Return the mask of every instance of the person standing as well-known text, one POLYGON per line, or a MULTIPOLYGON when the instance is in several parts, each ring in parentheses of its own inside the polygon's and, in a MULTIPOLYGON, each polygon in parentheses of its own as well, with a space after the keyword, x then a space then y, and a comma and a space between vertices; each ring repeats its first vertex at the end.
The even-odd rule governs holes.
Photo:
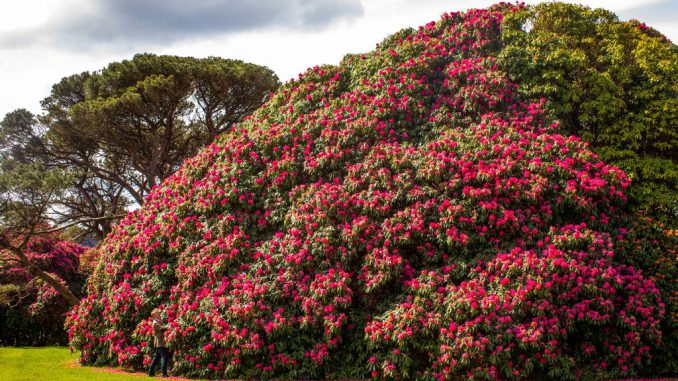
POLYGON ((164 332, 168 329, 167 325, 164 325, 161 319, 161 311, 156 308, 151 313, 151 317, 153 318, 153 322, 152 326, 154 339, 155 354, 151 362, 148 372, 148 377, 153 377, 155 373, 155 369, 157 365, 158 361, 160 361, 160 366, 162 374, 162 377, 168 377, 167 370, 167 354, 165 346, 165 339, 164 332))

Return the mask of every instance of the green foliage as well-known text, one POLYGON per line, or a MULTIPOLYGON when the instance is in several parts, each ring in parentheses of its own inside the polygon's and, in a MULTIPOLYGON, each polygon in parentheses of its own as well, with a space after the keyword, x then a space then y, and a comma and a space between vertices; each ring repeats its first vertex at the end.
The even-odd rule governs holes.
POLYGON ((42 162, 27 163, 15 162, 10 163, 3 160, 2 162, 4 168, 0 169, 0 227, 2 234, 17 237, 39 224, 47 222, 49 209, 56 199, 62 194, 69 179, 68 174, 58 169, 47 169, 42 162))
POLYGON ((64 204, 69 219, 94 218, 97 222, 87 226, 100 239, 110 232, 113 219, 101 220, 107 216, 115 216, 124 213, 129 204, 144 204, 144 198, 153 187, 172 174, 183 161, 194 154, 218 134, 229 129, 262 104, 279 85, 278 79, 269 68, 240 61, 218 58, 197 59, 192 57, 160 56, 149 54, 139 54, 132 59, 113 63, 98 72, 77 74, 65 78, 53 86, 51 95, 41 102, 46 113, 39 118, 47 130, 44 137, 48 160, 52 166, 71 170, 77 175, 71 187, 72 192, 64 204))
POLYGON ((578 135, 589 142, 602 159, 625 170, 634 180, 630 193, 637 206, 674 225, 678 219, 678 104, 678 47, 658 32, 634 20, 622 23, 612 12, 570 4, 550 2, 522 8, 519 12, 507 12, 503 24, 503 48, 499 56, 499 62, 520 86, 520 91, 534 100, 544 98, 548 100, 553 117, 559 119, 562 132, 578 135))
POLYGON ((21 289, 18 285, 14 284, 0 284, 0 307, 6 307, 11 305, 16 296, 20 293, 21 289))
POLYGON ((25 163, 39 161, 42 157, 42 142, 36 129, 36 124, 35 115, 24 109, 19 109, 7 114, 0 124, 0 157, 2 161, 2 166, 6 167, 14 162, 25 163))

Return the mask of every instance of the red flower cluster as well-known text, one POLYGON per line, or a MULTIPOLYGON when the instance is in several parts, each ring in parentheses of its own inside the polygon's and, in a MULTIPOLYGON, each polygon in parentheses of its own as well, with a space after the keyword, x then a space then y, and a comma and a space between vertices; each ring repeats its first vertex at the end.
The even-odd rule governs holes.
POLYGON ((655 283, 625 262, 628 252, 616 251, 610 236, 623 221, 628 179, 623 172, 600 161, 579 138, 557 135, 541 104, 525 104, 493 57, 501 46, 500 30, 503 12, 512 12, 512 6, 444 15, 441 21, 391 35, 371 53, 346 56, 339 66, 314 67, 287 84, 255 114, 194 157, 149 196, 143 208, 129 215, 101 245, 99 261, 88 283, 88 295, 68 318, 72 346, 82 350, 82 362, 140 367, 149 360, 150 310, 162 305, 171 326, 166 339, 174 354, 174 374, 222 378, 360 378, 364 377, 519 378, 590 373, 607 376, 632 374, 645 362, 660 339, 665 309, 655 283))
MULTIPOLYGON (((77 282, 79 275, 79 257, 84 251, 86 247, 70 242, 60 240, 52 236, 42 236, 31 239, 27 244, 25 253, 32 264, 56 277, 63 283, 77 282)), ((0 278, 4 284, 30 285, 37 296, 29 307, 29 311, 34 315, 46 313, 53 315, 59 315, 53 311, 46 311, 50 307, 57 307, 64 312, 67 304, 50 286, 34 278, 24 267, 13 262, 9 262, 4 266, 0 268, 0 278)), ((23 292, 31 292, 29 289, 23 292)))
POLYGON ((394 346, 393 352, 385 352, 383 364, 397 364, 388 375, 402 377, 414 374, 408 358, 426 350, 435 359, 425 373, 439 379, 462 375, 469 379, 501 379, 574 374, 578 377, 605 374, 606 368, 618 368, 625 373, 649 354, 651 342, 661 337, 660 320, 665 311, 655 284, 630 267, 614 263, 613 244, 608 236, 591 231, 582 226, 566 226, 546 236, 540 248, 529 250, 518 248, 472 267, 470 280, 456 284, 449 281, 453 274, 444 270, 424 272, 408 285, 412 290, 407 299, 367 325, 366 331, 375 346, 394 346))
MULTIPOLYGON (((4 285, 9 284, 18 286, 20 298, 12 301, 12 307, 6 310, 3 316, 2 324, 5 330, 0 338, 5 344, 32 345, 51 345, 64 343, 66 338, 63 326, 64 317, 70 306, 52 287, 30 274, 24 266, 12 261, 6 261, 0 268, 0 284, 4 285)), ((56 236, 39 236, 31 239, 27 244, 25 253, 32 264, 54 277, 77 293, 82 287, 84 280, 79 269, 79 258, 86 248, 71 242, 59 240, 56 236)))

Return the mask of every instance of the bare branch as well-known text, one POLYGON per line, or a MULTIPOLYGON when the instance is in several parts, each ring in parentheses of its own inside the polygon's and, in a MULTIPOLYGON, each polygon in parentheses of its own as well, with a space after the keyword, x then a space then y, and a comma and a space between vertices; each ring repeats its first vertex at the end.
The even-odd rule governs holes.
POLYGON ((127 214, 117 214, 119 215, 106 216, 90 218, 83 219, 76 221, 60 226, 50 229, 37 231, 33 232, 37 235, 47 234, 57 232, 79 224, 108 220, 114 220, 125 217, 127 214))

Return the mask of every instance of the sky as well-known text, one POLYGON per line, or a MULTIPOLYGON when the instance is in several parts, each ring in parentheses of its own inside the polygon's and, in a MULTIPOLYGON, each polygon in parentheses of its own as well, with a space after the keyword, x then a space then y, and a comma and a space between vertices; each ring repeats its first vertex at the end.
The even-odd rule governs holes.
MULTIPOLYGON (((97 71, 112 62, 130 58, 135 54, 143 52, 198 57, 214 56, 239 59, 270 67, 283 82, 295 77, 309 67, 322 64, 337 64, 345 54, 369 51, 386 36, 405 27, 415 27, 437 19, 442 13, 488 6, 499 0, 192 0, 24 0, 0 2, 0 118, 6 113, 18 108, 25 108, 35 113, 40 113, 40 100, 48 96, 52 85, 64 77, 85 71, 97 71)), ((657 29, 675 43, 678 39, 678 0, 587 0, 576 2, 595 8, 600 7, 613 11, 623 20, 635 18, 657 29)), ((540 2, 527 0, 527 4, 540 2)))

